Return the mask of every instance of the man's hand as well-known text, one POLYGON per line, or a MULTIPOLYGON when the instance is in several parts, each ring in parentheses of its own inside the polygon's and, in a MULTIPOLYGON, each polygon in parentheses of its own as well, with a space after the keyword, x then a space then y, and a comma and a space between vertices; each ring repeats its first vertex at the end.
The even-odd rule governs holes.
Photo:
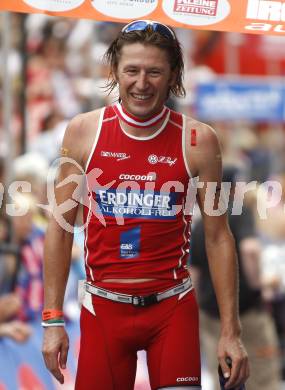
POLYGON ((8 293, 0 297, 0 322, 3 322, 10 319, 12 317, 20 310, 21 306, 21 300, 17 294, 15 293, 8 293))
POLYGON ((64 377, 60 369, 65 369, 66 367, 67 358, 69 345, 69 339, 64 327, 49 327, 44 330, 45 333, 44 336, 42 352, 46 366, 55 378, 62 384, 64 383, 64 377))
POLYGON ((249 375, 249 368, 248 357, 245 349, 239 337, 235 336, 230 336, 232 337, 222 335, 219 341, 218 346, 218 360, 225 378, 229 378, 225 386, 226 389, 229 389, 237 387, 244 383, 248 379, 249 375), (228 366, 227 361, 229 358, 231 361, 231 368, 228 366))
POLYGON ((0 324, 0 337, 8 337, 16 341, 17 342, 24 342, 30 337, 32 333, 32 329, 29 325, 17 320, 12 320, 14 321, 7 322, 0 324))

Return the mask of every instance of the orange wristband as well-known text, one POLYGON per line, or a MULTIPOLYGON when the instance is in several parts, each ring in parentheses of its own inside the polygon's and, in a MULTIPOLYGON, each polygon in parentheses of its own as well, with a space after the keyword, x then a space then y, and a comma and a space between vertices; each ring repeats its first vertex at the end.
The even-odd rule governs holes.
POLYGON ((63 317, 63 311, 59 310, 47 309, 48 310, 43 310, 42 315, 42 319, 43 321, 47 321, 52 319, 61 318, 63 317))

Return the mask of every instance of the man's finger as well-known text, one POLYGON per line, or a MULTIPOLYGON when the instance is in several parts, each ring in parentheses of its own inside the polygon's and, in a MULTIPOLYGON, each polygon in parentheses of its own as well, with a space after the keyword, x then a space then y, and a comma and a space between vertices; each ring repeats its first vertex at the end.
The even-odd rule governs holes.
POLYGON ((241 377, 240 377, 242 365, 240 360, 237 360, 232 362, 231 374, 230 377, 225 386, 226 389, 228 389, 236 387, 241 379, 241 377))
POLYGON ((248 359, 246 358, 244 358, 241 364, 241 367, 239 372, 239 376, 236 382, 235 386, 240 386, 245 383, 249 376, 249 368, 248 359))
POLYGON ((64 383, 64 378, 59 368, 58 357, 58 353, 44 352, 43 353, 45 364, 48 369, 52 374, 61 384, 64 383))
POLYGON ((226 360, 224 359, 220 359, 220 365, 222 372, 223 375, 225 379, 231 378, 230 377, 231 373, 231 369, 230 368, 226 362, 226 360))
POLYGON ((55 378, 62 384, 64 383, 64 377, 60 370, 57 358, 56 359, 52 358, 53 359, 46 360, 46 365, 48 369, 55 378))
POLYGON ((59 368, 54 368, 56 369, 51 369, 50 371, 55 378, 62 384, 64 383, 64 377, 59 368))
POLYGON ((67 359, 69 346, 67 345, 63 345, 60 352, 59 363, 61 368, 64 369, 66 368, 67 359))

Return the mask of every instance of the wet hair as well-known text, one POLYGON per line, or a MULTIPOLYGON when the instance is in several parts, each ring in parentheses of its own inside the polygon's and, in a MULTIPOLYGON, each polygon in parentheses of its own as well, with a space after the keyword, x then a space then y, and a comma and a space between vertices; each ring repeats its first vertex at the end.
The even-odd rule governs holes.
POLYGON ((171 93, 177 97, 185 97, 186 93, 183 83, 184 69, 184 61, 181 46, 174 33, 175 38, 171 39, 153 30, 150 24, 145 30, 125 32, 121 31, 115 40, 110 45, 104 56, 105 61, 110 65, 110 71, 108 80, 106 85, 106 89, 109 94, 113 91, 117 84, 117 82, 114 77, 114 71, 117 69, 122 49, 124 45, 139 43, 146 45, 151 45, 163 50, 167 53, 169 63, 172 71, 176 71, 176 81, 174 85, 170 87, 169 94, 171 93))

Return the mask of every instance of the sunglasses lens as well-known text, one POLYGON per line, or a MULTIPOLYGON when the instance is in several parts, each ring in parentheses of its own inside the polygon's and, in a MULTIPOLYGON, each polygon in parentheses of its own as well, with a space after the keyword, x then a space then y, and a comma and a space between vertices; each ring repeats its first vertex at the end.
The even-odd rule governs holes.
POLYGON ((135 21, 123 28, 122 32, 129 33, 127 32, 138 31, 142 31, 146 30, 149 25, 153 30, 153 31, 157 32, 166 37, 172 39, 176 38, 175 37, 172 31, 166 26, 160 23, 155 22, 153 23, 145 21, 135 21))
POLYGON ((145 21, 135 21, 126 26, 122 31, 127 33, 133 31, 142 31, 146 29, 148 25, 149 24, 145 21))
POLYGON ((160 33, 160 34, 169 38, 174 39, 174 35, 170 29, 164 25, 159 23, 154 23, 153 27, 154 31, 156 31, 160 33))

